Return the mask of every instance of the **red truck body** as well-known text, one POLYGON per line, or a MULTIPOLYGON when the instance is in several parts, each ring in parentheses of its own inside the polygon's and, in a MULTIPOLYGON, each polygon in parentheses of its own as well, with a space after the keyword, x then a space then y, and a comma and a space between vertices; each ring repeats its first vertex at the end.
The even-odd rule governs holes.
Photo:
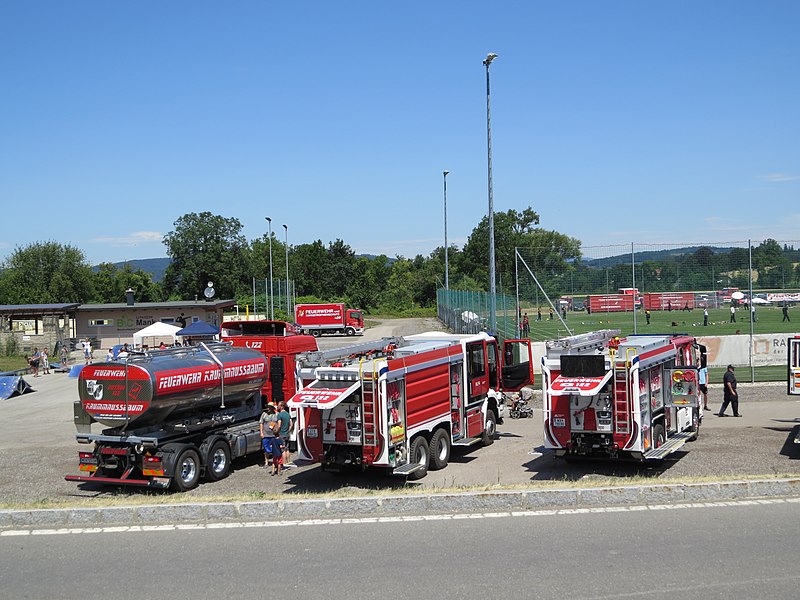
POLYGON ((298 304, 295 308, 295 321, 302 333, 309 333, 316 338, 325 333, 342 334, 350 336, 363 334, 364 328, 363 314, 361 310, 347 308, 344 303, 329 303, 325 304, 298 304))
MULTIPOLYGON (((378 467, 417 480, 431 469, 444 468, 449 460, 451 446, 469 446, 475 443, 492 444, 504 401, 504 392, 515 391, 533 382, 530 340, 505 340, 501 353, 497 341, 485 333, 465 335, 430 332, 382 342, 383 347, 342 349, 339 356, 330 355, 327 360, 315 360, 313 367, 313 380, 295 394, 289 404, 301 409, 299 445, 300 458, 320 463, 326 469, 378 467)), ((298 358, 299 370, 309 370, 309 361, 298 358)))
POLYGON ((299 334, 299 330, 293 324, 281 321, 260 320, 256 321, 224 321, 221 328, 221 340, 230 343, 236 347, 246 347, 262 353, 267 357, 269 364, 269 374, 261 393, 268 401, 277 402, 289 399, 297 389, 294 362, 298 353, 318 351, 316 340, 313 336, 299 334))

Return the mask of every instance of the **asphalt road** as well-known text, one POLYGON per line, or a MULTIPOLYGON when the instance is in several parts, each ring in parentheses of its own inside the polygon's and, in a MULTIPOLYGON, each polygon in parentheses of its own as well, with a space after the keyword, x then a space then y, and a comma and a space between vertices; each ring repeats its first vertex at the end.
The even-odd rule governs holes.
MULTIPOLYGON (((346 490, 353 493, 372 488, 411 488, 423 490, 499 484, 522 486, 544 481, 585 481, 602 477, 622 484, 636 476, 664 478, 800 474, 800 446, 790 443, 800 426, 800 401, 787 397, 785 386, 741 385, 743 419, 705 417, 699 440, 660 463, 582 462, 570 464, 539 452, 543 441, 539 398, 533 419, 515 420, 505 419, 496 442, 490 447, 465 450, 454 448, 449 467, 414 483, 370 473, 341 476, 322 472, 313 465, 287 471, 281 478, 272 477, 257 465, 261 457, 256 455, 235 462, 232 474, 223 481, 204 484, 182 495, 187 499, 246 495, 256 499, 268 495, 346 490)), ((77 396, 77 380, 60 373, 27 379, 38 391, 0 402, 0 504, 36 502, 43 499, 65 500, 120 495, 141 495, 154 492, 66 482, 63 475, 77 473, 77 452, 84 447, 75 443, 71 404, 77 396)), ((410 334, 442 326, 436 320, 403 319, 384 322, 368 330, 364 338, 320 337, 320 346, 324 349, 386 336, 410 334)), ((720 386, 711 386, 712 405, 718 409, 722 393, 720 386)))
POLYGON ((283 597, 341 599, 392 597, 415 598, 569 598, 573 600, 621 598, 729 600, 733 598, 795 599, 800 585, 796 540, 800 501, 774 500, 707 504, 489 514, 408 516, 394 520, 357 519, 184 529, 166 527, 159 531, 79 530, 0 538, 0 576, 3 597, 68 599, 283 597))

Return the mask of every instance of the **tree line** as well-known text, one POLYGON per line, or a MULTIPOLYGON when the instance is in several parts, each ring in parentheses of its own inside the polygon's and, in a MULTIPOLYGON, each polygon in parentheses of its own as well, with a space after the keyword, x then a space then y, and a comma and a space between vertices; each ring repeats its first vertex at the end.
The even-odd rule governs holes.
MULTIPOLYGON (((269 277, 269 238, 266 234, 249 242, 242 234, 241 220, 203 212, 181 215, 163 241, 170 262, 162 281, 154 282, 150 274, 140 269, 103 263, 92 268, 81 249, 52 241, 36 242, 14 249, 4 262, 0 274, 0 304, 59 303, 124 303, 126 289, 133 288, 138 302, 192 299, 201 295, 208 281, 213 281, 218 298, 234 298, 241 307, 253 304, 253 280, 258 281, 256 302, 263 308, 266 300, 263 282, 269 277)), ((341 301, 374 313, 409 314, 436 306, 436 289, 444 286, 445 248, 437 247, 429 256, 360 256, 340 238, 326 243, 320 240, 288 247, 289 276, 298 301, 341 301)), ((631 264, 600 268, 582 261, 580 240, 539 227, 539 215, 529 207, 521 211, 512 210, 495 213, 496 270, 499 289, 514 294, 517 269, 515 248, 522 248, 547 287, 560 293, 604 293, 612 280, 620 287, 631 278, 631 264)), ((642 262, 636 269, 640 269, 648 291, 708 288, 716 275, 708 273, 711 267, 731 284, 743 287, 742 272, 747 280, 748 250, 741 248, 719 253, 705 246, 689 254, 642 262), (679 271, 677 278, 667 274, 679 271)), ((462 248, 452 245, 448 248, 449 281, 452 289, 480 291, 488 290, 488 218, 483 216, 462 248)), ((753 250, 754 267, 760 268, 762 282, 796 285, 800 274, 798 252, 769 239, 753 250)), ((273 282, 286 280, 286 246, 273 231, 271 240, 273 282)), ((276 316, 285 317, 279 304, 276 316)))

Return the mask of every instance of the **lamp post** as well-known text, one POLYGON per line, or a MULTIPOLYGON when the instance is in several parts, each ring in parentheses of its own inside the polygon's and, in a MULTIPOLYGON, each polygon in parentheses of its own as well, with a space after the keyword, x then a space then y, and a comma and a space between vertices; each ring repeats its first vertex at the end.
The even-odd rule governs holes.
POLYGON ((270 319, 274 321, 273 287, 273 276, 272 253, 272 239, 271 221, 272 221, 270 217, 265 217, 269 225, 269 271, 270 293, 269 291, 270 299, 270 319))
POLYGON ((445 272, 445 289, 449 291, 449 274, 448 251, 447 226, 447 195, 446 178, 450 171, 445 170, 443 171, 444 191, 444 242, 445 272))
POLYGON ((286 265, 285 263, 286 275, 286 302, 287 318, 292 321, 295 320, 291 317, 292 313, 290 305, 290 291, 289 268, 288 236, 288 226, 284 223, 283 227, 285 231, 285 257, 286 265))
POLYGON ((490 82, 489 69, 490 65, 498 55, 493 53, 489 53, 483 63, 486 68, 486 88, 487 110, 487 157, 488 179, 488 194, 489 260, 490 284, 490 322, 491 332, 496 335, 497 333, 496 310, 496 287, 495 264, 495 249, 493 203, 492 172, 491 136, 490 115, 490 82))

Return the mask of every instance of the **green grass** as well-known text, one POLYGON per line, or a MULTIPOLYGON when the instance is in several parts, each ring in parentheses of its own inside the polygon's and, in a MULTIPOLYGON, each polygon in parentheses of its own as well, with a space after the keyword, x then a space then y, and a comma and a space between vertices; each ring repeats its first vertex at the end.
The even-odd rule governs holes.
POLYGON ((23 356, 0 356, 0 372, 13 371, 29 367, 23 356))
MULTIPOLYGON (((710 336, 744 334, 749 335, 751 329, 746 309, 737 310, 737 323, 729 323, 730 314, 729 307, 709 310, 709 326, 703 326, 703 309, 695 309, 691 311, 651 311, 651 323, 647 326, 644 311, 637 311, 635 330, 633 313, 597 313, 589 315, 584 312, 568 312, 566 322, 573 334, 584 333, 601 329, 620 329, 622 335, 629 335, 633 333, 668 333, 679 332, 699 336, 710 336)), ((767 334, 796 333, 800 328, 800 322, 782 322, 782 309, 776 305, 756 308, 757 321, 753 325, 753 334, 767 334)), ((547 320, 547 310, 543 311, 545 321, 535 322, 536 308, 523 306, 522 311, 528 313, 532 340, 541 341, 562 337, 569 334, 562 323, 555 318, 551 321, 547 320)), ((800 310, 790 310, 790 318, 795 316, 795 321, 800 321, 800 310)))

